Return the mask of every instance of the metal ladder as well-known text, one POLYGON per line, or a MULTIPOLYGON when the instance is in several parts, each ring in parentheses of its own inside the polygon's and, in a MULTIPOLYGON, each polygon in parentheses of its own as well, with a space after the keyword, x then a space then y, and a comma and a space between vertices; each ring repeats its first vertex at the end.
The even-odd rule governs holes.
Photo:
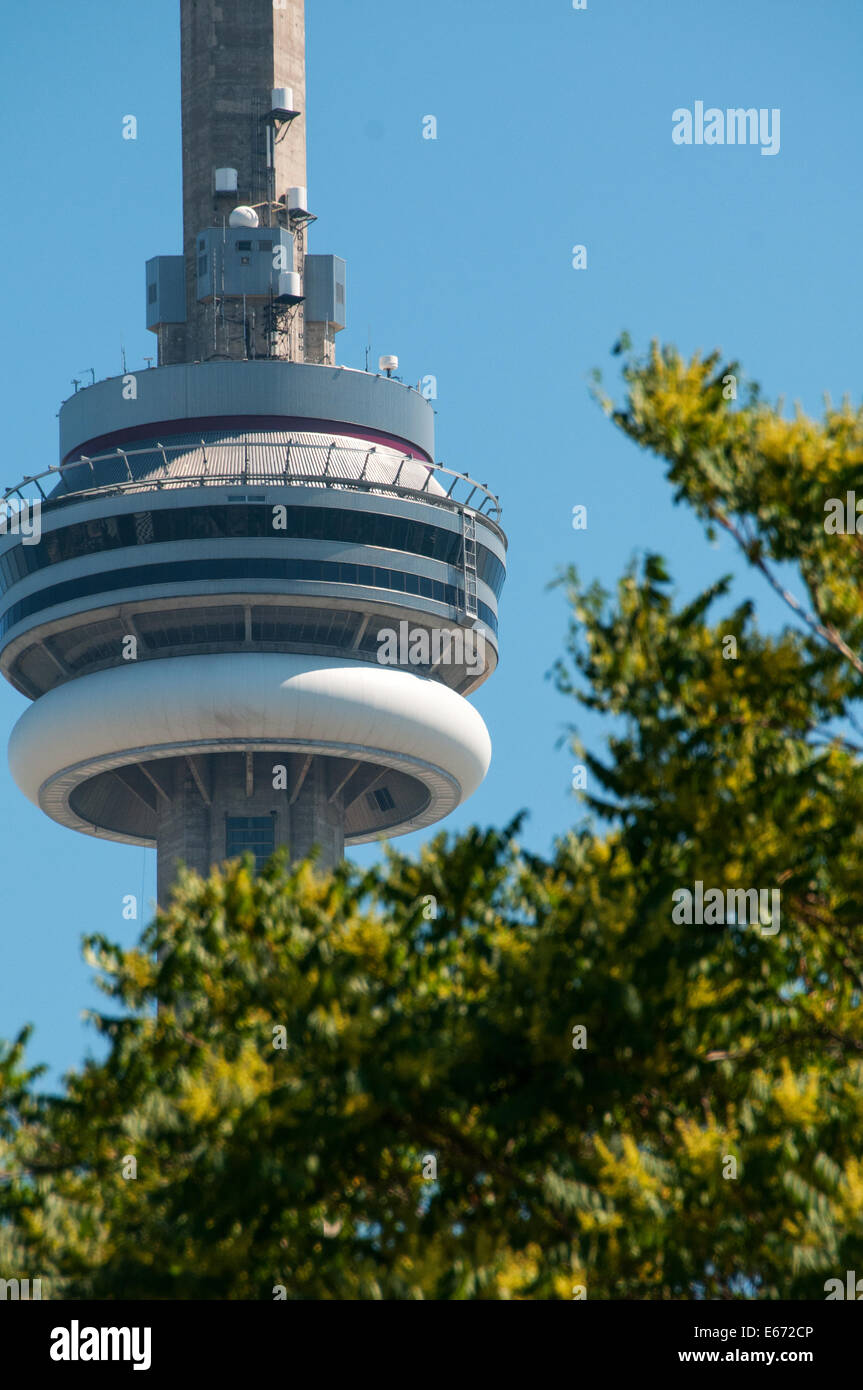
POLYGON ((477 554, 475 514, 465 509, 462 513, 462 520, 465 610, 467 617, 476 619, 478 615, 477 602, 477 554))

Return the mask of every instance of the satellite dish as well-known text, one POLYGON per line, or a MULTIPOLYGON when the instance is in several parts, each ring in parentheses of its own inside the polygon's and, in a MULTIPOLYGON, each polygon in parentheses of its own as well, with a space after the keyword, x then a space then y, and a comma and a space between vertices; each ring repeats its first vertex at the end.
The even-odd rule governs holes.
POLYGON ((257 213, 254 208, 247 206, 238 206, 230 213, 229 220, 230 227, 235 228, 257 228, 259 225, 259 218, 257 213))

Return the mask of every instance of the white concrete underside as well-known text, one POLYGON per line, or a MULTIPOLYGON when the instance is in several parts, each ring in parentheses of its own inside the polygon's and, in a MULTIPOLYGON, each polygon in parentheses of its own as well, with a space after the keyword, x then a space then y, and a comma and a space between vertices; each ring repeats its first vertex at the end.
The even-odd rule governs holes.
POLYGON ((234 653, 148 661, 87 675, 51 690, 25 711, 12 732, 8 756, 13 777, 26 796, 60 824, 100 837, 141 844, 153 842, 96 829, 74 812, 68 800, 78 786, 101 772, 153 759, 217 752, 272 751, 318 753, 391 767, 419 779, 429 791, 430 803, 417 817, 386 832, 401 835, 437 822, 473 794, 487 773, 492 747, 483 719, 465 699, 438 683, 404 671, 352 661, 273 653, 234 653))

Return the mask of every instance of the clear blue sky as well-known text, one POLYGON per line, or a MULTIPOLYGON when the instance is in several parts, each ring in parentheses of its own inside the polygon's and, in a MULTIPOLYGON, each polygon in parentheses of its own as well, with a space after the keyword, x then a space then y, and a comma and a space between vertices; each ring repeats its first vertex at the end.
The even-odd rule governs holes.
MULTIPOLYGON (((640 350, 653 337, 737 356, 766 393, 820 412, 823 392, 860 398, 862 10, 859 0, 723 0, 591 0, 577 13, 568 0, 307 0, 309 161, 314 250, 347 258, 349 329, 339 337, 340 361, 362 367, 369 333, 374 354, 398 352, 406 381, 438 377, 438 456, 488 482, 502 497, 511 569, 502 602, 500 669, 474 700, 492 731, 495 759, 484 787, 447 824, 496 823, 529 807, 526 843, 541 850, 580 813, 568 789, 571 758, 554 746, 572 710, 543 677, 561 648, 567 615, 560 595, 544 592, 557 567, 575 560, 585 575, 612 584, 635 550, 660 549, 684 593, 733 568, 741 577, 734 596, 755 595, 767 626, 785 617, 723 542, 711 549, 691 516, 674 507, 659 466, 618 436, 589 397, 588 374, 598 364, 615 380, 611 346, 625 327, 640 350), (749 147, 678 147, 671 140, 673 110, 706 105, 781 108, 781 150, 772 159, 749 147), (588 532, 570 528, 575 503, 589 506, 588 532), (572 270, 571 247, 588 246, 588 270, 572 270), (437 116, 439 140, 422 140, 422 117, 437 116)), ((117 374, 122 343, 131 369, 156 349, 144 326, 144 261, 181 250, 178 0, 46 1, 5 8, 0 62, 6 214, 0 225, 3 275, 3 487, 57 460, 57 410, 76 376, 117 374), (120 138, 127 113, 138 117, 137 142, 120 138)), ((49 1063, 55 1077, 96 1044, 80 1013, 100 1001, 79 954, 82 933, 96 931, 130 943, 138 929, 120 916, 123 895, 155 896, 155 852, 99 843, 56 826, 22 797, 0 758, 0 1036, 10 1037, 27 1019, 38 1025, 31 1056, 49 1063)), ((2 742, 27 702, 4 683, 0 689, 2 742)), ((600 726, 581 721, 590 746, 601 752, 600 726)))

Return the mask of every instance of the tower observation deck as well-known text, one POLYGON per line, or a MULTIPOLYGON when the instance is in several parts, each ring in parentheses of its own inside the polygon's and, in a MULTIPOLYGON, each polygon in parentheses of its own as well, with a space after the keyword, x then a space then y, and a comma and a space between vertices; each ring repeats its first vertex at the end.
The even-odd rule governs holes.
POLYGON ((180 860, 199 871, 249 848, 260 863, 280 844, 298 859, 316 848, 323 868, 338 862, 347 845, 406 833, 436 823, 472 794, 487 772, 492 749, 484 722, 467 698, 496 668, 498 604, 505 576, 506 545, 497 498, 485 486, 434 462, 434 411, 421 393, 388 376, 336 366, 335 337, 346 322, 346 265, 338 256, 310 254, 305 157, 305 44, 303 0, 249 0, 232 8, 206 0, 181 0, 184 250, 147 263, 147 325, 158 337, 158 366, 96 383, 69 397, 60 411, 60 462, 3 493, 6 518, 40 509, 39 538, 10 523, 0 531, 0 670, 32 703, 13 729, 8 756, 21 790, 57 822, 92 836, 158 848, 158 896, 164 903, 180 860))

